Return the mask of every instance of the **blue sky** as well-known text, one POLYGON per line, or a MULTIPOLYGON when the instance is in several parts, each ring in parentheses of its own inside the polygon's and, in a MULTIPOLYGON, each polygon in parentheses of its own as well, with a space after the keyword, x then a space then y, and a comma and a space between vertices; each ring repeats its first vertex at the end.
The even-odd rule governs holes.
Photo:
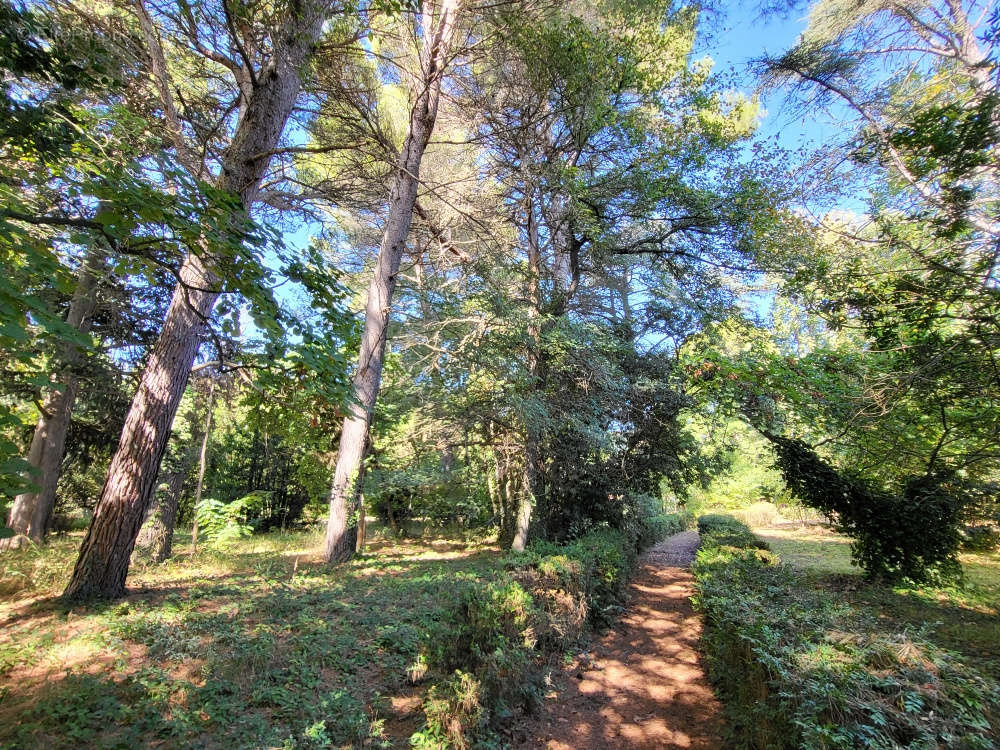
MULTIPOLYGON (((716 63, 715 72, 719 74, 732 74, 738 87, 746 93, 753 93, 756 83, 750 67, 753 61, 767 55, 777 56, 791 48, 807 24, 808 3, 799 3, 800 7, 782 16, 774 14, 762 19, 758 2, 729 3, 714 19, 707 19, 709 27, 698 49, 700 54, 710 56, 716 63)), ((763 101, 765 113, 758 132, 758 138, 771 139, 784 149, 794 150, 823 142, 829 137, 838 135, 838 126, 814 112, 806 119, 785 104, 785 93, 781 90, 770 91, 763 101)))

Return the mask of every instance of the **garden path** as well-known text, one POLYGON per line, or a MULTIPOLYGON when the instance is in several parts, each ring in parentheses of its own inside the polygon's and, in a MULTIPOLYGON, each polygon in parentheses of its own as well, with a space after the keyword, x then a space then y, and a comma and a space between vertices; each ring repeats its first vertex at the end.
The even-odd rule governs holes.
POLYGON ((678 533, 647 552, 631 585, 628 609, 616 625, 595 642, 591 653, 582 655, 573 666, 560 674, 538 716, 520 725, 513 743, 524 750, 645 750, 675 748, 709 750, 721 747, 721 709, 706 679, 699 644, 701 624, 690 602, 694 582, 688 569, 699 543, 697 531, 678 533))

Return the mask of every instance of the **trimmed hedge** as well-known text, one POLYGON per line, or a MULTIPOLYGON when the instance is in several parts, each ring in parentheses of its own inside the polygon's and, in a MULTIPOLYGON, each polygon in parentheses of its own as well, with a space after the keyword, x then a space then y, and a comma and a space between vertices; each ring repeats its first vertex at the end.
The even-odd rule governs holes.
POLYGON ((995 748, 1000 729, 1000 689, 955 656, 925 640, 918 631, 890 631, 871 614, 859 611, 821 591, 806 589, 794 570, 778 561, 777 556, 749 545, 719 545, 717 532, 708 532, 693 568, 698 591, 695 602, 705 619, 704 643, 710 676, 724 701, 733 747, 781 750, 804 748, 995 748))
POLYGON ((640 548, 645 548, 653 545, 663 539, 686 530, 693 525, 693 518, 688 512, 679 513, 659 514, 644 518, 641 524, 638 544, 640 548))
POLYGON ((687 520, 678 515, 646 518, 635 537, 609 528, 596 529, 567 544, 535 543, 524 553, 508 555, 495 579, 484 582, 468 582, 457 591, 453 617, 426 634, 418 662, 410 671, 415 679, 430 671, 441 678, 430 690, 424 704, 426 727, 410 739, 414 748, 465 748, 496 739, 495 730, 504 720, 540 704, 542 676, 552 660, 578 644, 589 630, 610 624, 623 609, 627 583, 635 568, 641 549, 685 528, 687 520))
POLYGON ((697 520, 697 526, 700 534, 704 534, 716 531, 726 530, 727 531, 750 531, 749 527, 741 521, 731 515, 716 513, 710 513, 699 516, 697 520))
POLYGON ((706 514, 699 517, 697 523, 702 546, 729 546, 743 548, 769 549, 769 545, 752 533, 751 529, 741 521, 732 516, 724 514, 706 514))

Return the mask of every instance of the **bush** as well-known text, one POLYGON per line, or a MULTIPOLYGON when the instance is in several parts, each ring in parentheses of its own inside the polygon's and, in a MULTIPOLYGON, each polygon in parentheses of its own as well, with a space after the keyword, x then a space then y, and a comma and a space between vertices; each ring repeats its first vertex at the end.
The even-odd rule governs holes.
POLYGON ((700 534, 704 534, 717 531, 750 531, 749 527, 741 521, 730 515, 726 514, 711 513, 699 516, 697 520, 697 526, 700 534))
POLYGON ((647 517, 642 521, 638 541, 638 549, 645 549, 654 545, 660 541, 685 530, 691 526, 691 519, 690 514, 680 513, 672 513, 668 514, 659 514, 647 517))
POLYGON ((977 525, 967 525, 961 528, 961 545, 963 549, 976 552, 991 552, 1000 548, 1000 526, 993 524, 981 524, 977 525))
POLYGON ((469 747, 468 736, 484 725, 485 712, 480 702, 482 685, 471 674, 459 671, 443 682, 431 687, 423 706, 426 718, 426 728, 411 737, 411 745, 418 750, 437 750, 444 747, 456 748, 463 750, 469 747))
POLYGON ((716 545, 711 534, 698 553, 694 571, 698 591, 695 601, 705 620, 704 643, 710 676, 723 698, 733 747, 784 750, 803 748, 992 748, 1000 726, 1000 689, 951 654, 926 641, 919 632, 888 632, 876 617, 853 609, 828 594, 803 587, 797 574, 769 552, 716 545))
POLYGON ((199 503, 195 510, 199 536, 211 547, 225 549, 234 545, 241 539, 251 535, 255 529, 251 519, 257 516, 267 499, 268 492, 254 492, 230 503, 223 503, 216 499, 208 498, 199 503))
POLYGON ((770 549, 768 545, 753 534, 748 526, 732 516, 724 514, 706 514, 698 518, 698 525, 702 546, 729 546, 741 548, 754 548, 764 550, 770 549))

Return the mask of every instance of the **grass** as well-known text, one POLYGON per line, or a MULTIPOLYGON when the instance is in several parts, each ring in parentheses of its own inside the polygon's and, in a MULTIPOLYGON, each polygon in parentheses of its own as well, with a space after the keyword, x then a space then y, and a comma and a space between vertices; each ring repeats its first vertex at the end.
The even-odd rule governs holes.
POLYGON ((812 526, 803 528, 759 528, 754 530, 783 561, 801 571, 809 584, 835 592, 847 603, 877 612, 879 617, 899 629, 915 628, 942 647, 958 653, 981 671, 1000 680, 1000 553, 980 554, 963 553, 960 557, 965 575, 965 583, 962 587, 904 586, 889 587, 864 581, 861 571, 850 562, 850 539, 825 528, 812 526))
POLYGON ((131 594, 119 603, 68 610, 56 599, 69 574, 79 537, 59 537, 45 551, 25 550, 5 554, 0 562, 0 688, 0 747, 135 747, 139 746, 258 747, 408 747, 409 735, 420 726, 422 689, 409 684, 406 673, 419 651, 422 634, 450 611, 457 579, 479 579, 495 567, 498 551, 487 545, 441 539, 421 542, 376 541, 365 555, 333 569, 320 563, 321 534, 301 532, 249 538, 225 554, 204 550, 191 558, 185 537, 178 535, 175 558, 161 566, 138 566, 129 580, 131 594))

